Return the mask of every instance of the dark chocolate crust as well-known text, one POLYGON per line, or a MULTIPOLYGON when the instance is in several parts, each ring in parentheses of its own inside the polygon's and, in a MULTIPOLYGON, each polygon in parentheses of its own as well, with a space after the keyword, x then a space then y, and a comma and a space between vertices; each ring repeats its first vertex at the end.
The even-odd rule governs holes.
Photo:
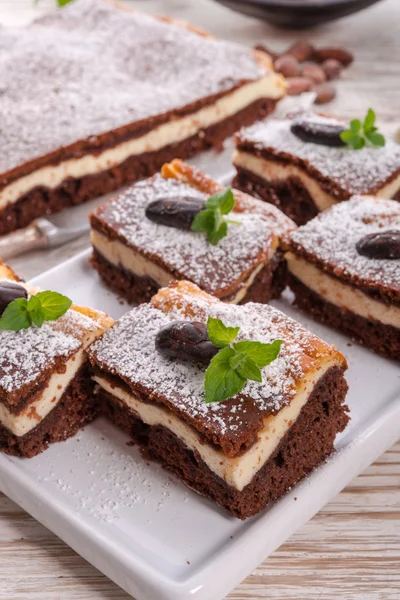
POLYGON ((229 486, 212 472, 195 452, 191 451, 174 435, 167 429, 161 426, 148 426, 112 396, 103 391, 99 392, 105 415, 118 426, 127 431, 140 448, 145 457, 160 462, 163 467, 177 475, 185 484, 199 493, 214 500, 235 517, 245 519, 257 513, 286 492, 296 483, 308 474, 333 452, 336 434, 345 428, 349 420, 347 406, 343 405, 347 390, 347 383, 343 376, 343 370, 333 366, 318 382, 301 412, 299 417, 282 440, 275 452, 246 487, 241 492, 229 486))
POLYGON ((400 329, 371 320, 366 319, 355 314, 348 310, 340 308, 326 301, 313 291, 312 291, 289 272, 288 279, 289 286, 295 295, 295 302, 298 307, 311 314, 315 319, 332 327, 342 331, 360 344, 368 347, 383 356, 391 359, 400 360, 400 329))
POLYGON ((26 458, 30 458, 46 450, 50 444, 65 440, 73 436, 84 426, 94 420, 99 412, 99 406, 97 398, 94 393, 94 385, 88 365, 84 365, 76 375, 65 392, 57 405, 35 428, 23 436, 19 437, 13 434, 4 426, 0 425, 0 451, 10 455, 26 458))
POLYGON ((274 205, 295 222, 299 226, 304 224, 315 217, 319 211, 310 195, 299 178, 295 177, 291 177, 283 181, 279 180, 275 181, 267 181, 245 169, 236 166, 237 174, 232 183, 233 187, 269 203, 274 205))
POLYGON ((211 147, 219 149, 224 140, 240 128, 266 116, 274 110, 277 100, 263 98, 258 100, 231 116, 201 131, 196 135, 175 144, 168 145, 160 150, 130 157, 118 166, 97 174, 85 176, 79 179, 68 178, 58 187, 53 189, 42 187, 35 188, 23 196, 16 202, 8 205, 0 213, 0 235, 4 235, 16 229, 25 227, 35 219, 42 216, 57 212, 65 208, 83 203, 98 196, 111 192, 123 186, 143 178, 149 177, 158 171, 164 163, 176 158, 188 158, 211 147))
MULTIPOLYGON (((160 288, 159 284, 149 277, 135 275, 122 267, 117 268, 106 260, 99 252, 93 249, 91 264, 97 271, 108 288, 132 304, 139 304, 150 301, 160 288)), ((278 250, 268 265, 261 270, 258 274, 241 304, 248 302, 268 303, 271 299, 279 297, 287 283, 287 270, 282 251, 278 250)), ((221 298, 229 302, 229 298, 221 298)))

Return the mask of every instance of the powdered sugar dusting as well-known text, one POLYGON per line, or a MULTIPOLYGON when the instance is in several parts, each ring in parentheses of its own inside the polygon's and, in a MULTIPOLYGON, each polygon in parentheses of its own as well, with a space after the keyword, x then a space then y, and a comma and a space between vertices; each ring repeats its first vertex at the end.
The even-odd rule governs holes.
MULTIPOLYGON (((318 171, 323 178, 327 178, 336 184, 346 195, 376 193, 400 168, 400 146, 387 138, 385 146, 381 148, 365 147, 360 150, 353 150, 347 147, 337 148, 304 142, 292 133, 290 129, 292 118, 285 119, 272 119, 254 124, 240 132, 240 141, 252 144, 260 150, 265 149, 272 152, 276 157, 290 160, 293 156, 304 162, 300 165, 306 168, 310 166, 318 171)), ((331 117, 325 117, 311 112, 302 115, 302 119, 308 119, 313 122, 333 124, 342 122, 331 117)))
POLYGON ((355 197, 347 202, 339 203, 295 231, 290 236, 290 240, 309 256, 317 258, 324 266, 335 274, 349 278, 354 278, 362 285, 369 287, 374 284, 380 286, 389 291, 400 291, 400 261, 387 259, 375 260, 361 255, 357 252, 356 244, 364 236, 375 232, 395 229, 400 231, 400 204, 396 201, 379 199, 372 197, 355 197))
MULTIPOLYGON (((208 96, 228 91, 244 81, 255 80, 265 74, 249 50, 243 46, 200 36, 185 28, 169 24, 140 13, 117 9, 112 3, 99 0, 77 0, 68 7, 43 18, 27 28, 0 28, 0 111, 2 118, 0 129, 0 144, 3 150, 0 156, 0 173, 74 143, 168 111, 181 108, 208 96)), ((88 140, 96 149, 96 138, 88 140)))
POLYGON ((215 246, 210 244, 203 233, 181 230, 154 223, 145 216, 145 207, 153 200, 159 197, 198 197, 206 200, 207 196, 186 184, 174 179, 165 179, 159 174, 150 179, 137 183, 97 212, 98 217, 117 232, 123 240, 149 258, 153 257, 178 279, 189 279, 205 290, 211 293, 219 293, 236 282, 247 272, 269 257, 274 239, 271 227, 276 223, 265 214, 252 214, 250 206, 249 212, 234 213, 233 219, 242 224, 228 226, 228 235, 215 246))
POLYGON ((184 319, 184 308, 165 313, 149 305, 142 305, 123 316, 119 322, 89 349, 89 357, 107 373, 115 374, 123 379, 133 388, 146 396, 150 402, 155 396, 212 440, 234 441, 253 432, 255 420, 261 423, 264 415, 278 411, 291 400, 295 393, 295 384, 314 361, 311 357, 316 338, 299 324, 270 306, 251 303, 241 306, 230 305, 219 302, 209 305, 202 302, 195 320, 206 320, 208 315, 222 319, 226 325, 240 327, 238 339, 250 339, 265 342, 284 339, 278 359, 263 369, 263 383, 247 382, 242 394, 223 403, 204 404, 204 374, 207 366, 165 358, 155 350, 155 338, 159 329, 175 319, 184 319))
POLYGON ((82 347, 82 338, 86 332, 97 328, 96 323, 87 317, 70 309, 65 315, 56 321, 46 323, 40 328, 33 326, 27 329, 19 331, 6 331, 0 330, 0 392, 6 394, 16 393, 20 389, 35 383, 42 374, 53 367, 58 359, 66 360, 82 347))

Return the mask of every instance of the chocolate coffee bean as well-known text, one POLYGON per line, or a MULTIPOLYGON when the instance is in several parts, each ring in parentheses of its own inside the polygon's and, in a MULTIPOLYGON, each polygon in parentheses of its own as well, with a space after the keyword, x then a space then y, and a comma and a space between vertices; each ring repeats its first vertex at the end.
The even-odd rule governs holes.
POLYGON ((304 40, 300 40, 292 45, 286 52, 285 54, 289 54, 295 57, 299 62, 303 62, 309 59, 314 54, 314 49, 312 45, 308 42, 304 40))
POLYGON ((212 344, 208 337, 207 328, 205 324, 200 322, 182 321, 175 321, 162 328, 158 333, 156 337, 155 344, 157 351, 165 356, 178 359, 198 362, 209 363, 213 357, 217 354, 220 349, 212 344))
POLYGON ((327 103, 333 100, 336 96, 336 89, 331 83, 326 82, 315 86, 311 89, 316 93, 316 97, 314 101, 315 104, 322 104, 327 103))
POLYGON ((287 90, 287 94, 294 96, 298 95, 311 89, 313 84, 312 80, 305 77, 287 77, 286 81, 288 85, 287 90))
POLYGON ((193 197, 162 197, 150 202, 146 208, 145 213, 147 218, 156 223, 184 230, 190 230, 195 216, 205 207, 205 203, 202 199, 193 197))
POLYGON ((400 259, 400 230, 386 230, 368 234, 359 240, 356 245, 357 252, 361 255, 373 259, 400 259))
POLYGON ((320 48, 315 51, 313 57, 317 62, 323 62, 328 59, 334 59, 338 61, 345 67, 349 66, 353 62, 354 58, 352 53, 345 49, 340 47, 327 47, 323 48, 320 48))
POLYGON ((321 66, 328 80, 333 80, 339 78, 342 70, 342 66, 340 62, 335 59, 328 59, 323 62, 321 66))
POLYGON ((301 75, 301 69, 299 64, 296 58, 290 55, 283 55, 278 58, 274 63, 275 70, 280 73, 286 77, 295 77, 301 75))
POLYGON ((322 83, 326 81, 326 76, 323 70, 319 65, 313 64, 305 64, 302 68, 302 75, 310 79, 315 83, 318 84, 322 83))
POLYGON ((338 124, 322 123, 317 121, 310 121, 306 119, 296 119, 291 126, 292 133, 305 142, 334 147, 344 146, 346 144, 340 139, 340 134, 347 129, 346 127, 338 124))
POLYGON ((0 316, 2 315, 9 304, 15 300, 21 298, 27 299, 28 295, 26 289, 21 285, 15 282, 9 281, 2 281, 0 284, 0 316))

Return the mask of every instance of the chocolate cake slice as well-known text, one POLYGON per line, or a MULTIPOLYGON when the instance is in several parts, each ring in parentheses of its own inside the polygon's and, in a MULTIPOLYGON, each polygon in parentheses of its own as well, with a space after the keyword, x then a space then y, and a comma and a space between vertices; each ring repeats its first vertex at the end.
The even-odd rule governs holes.
POLYGON ((295 295, 297 305, 309 312, 318 320, 345 332, 360 343, 389 358, 400 360, 400 203, 393 200, 356 196, 348 201, 332 207, 289 235, 286 258, 289 272, 289 284, 295 295))
POLYGON ((209 147, 218 147, 227 136, 271 112, 286 90, 283 77, 275 73, 268 56, 235 43, 220 41, 187 24, 131 11, 128 7, 104 0, 77 0, 61 10, 39 19, 25 28, 0 28, 0 45, 2 49, 0 108, 2 114, 0 172, 0 235, 25 226, 35 218, 80 203, 156 172, 164 162, 176 157, 189 157, 209 147))
POLYGON ((345 358, 336 350, 279 311, 269 306, 252 303, 241 306, 225 304, 188 282, 176 282, 160 290, 149 304, 144 304, 128 312, 98 341, 89 348, 89 355, 106 413, 112 421, 128 432, 141 449, 144 456, 158 461, 194 490, 214 500, 234 516, 243 519, 255 514, 310 472, 333 451, 336 434, 344 429, 348 421, 347 408, 344 404, 347 386, 343 373, 347 367, 345 358), (156 349, 156 340, 161 330, 172 323, 185 321, 206 323, 209 317, 221 320, 227 326, 240 328, 237 340, 255 340, 264 344, 283 339, 278 358, 262 370, 262 382, 248 381, 241 392, 222 402, 205 403, 204 380, 206 364, 167 357, 156 349))
POLYGON ((372 147, 367 145, 357 151, 341 144, 340 133, 348 128, 348 123, 328 116, 308 112, 281 119, 273 119, 255 124, 242 130, 236 137, 236 150, 233 157, 233 162, 237 172, 234 182, 235 187, 273 204, 279 208, 299 225, 304 224, 325 209, 356 194, 375 195, 385 198, 400 198, 400 146, 389 139, 383 147, 372 147))
POLYGON ((176 159, 171 163, 164 165, 160 174, 136 184, 94 212, 90 217, 93 252, 92 263, 108 286, 129 301, 139 303, 148 301, 159 288, 176 279, 190 280, 207 292, 227 302, 237 303, 251 301, 266 302, 279 295, 286 285, 286 270, 279 239, 295 227, 294 223, 278 210, 233 189, 233 210, 226 216, 235 223, 228 224, 227 234, 214 246, 203 232, 192 231, 190 224, 194 213, 201 211, 209 197, 224 190, 223 186, 196 169, 176 159))
MULTIPOLYGON (((93 394, 93 384, 86 353, 88 346, 102 335, 113 322, 106 315, 88 308, 74 305, 58 320, 45 323, 40 327, 33 326, 18 331, 0 330, 0 451, 16 456, 29 458, 45 450, 49 444, 67 439, 96 417, 99 411, 99 405, 93 394)), ((5 265, 0 262, 0 304, 4 309, 3 298, 10 289, 10 284, 18 282, 18 286, 27 297, 35 294, 39 291, 24 283, 5 265)))

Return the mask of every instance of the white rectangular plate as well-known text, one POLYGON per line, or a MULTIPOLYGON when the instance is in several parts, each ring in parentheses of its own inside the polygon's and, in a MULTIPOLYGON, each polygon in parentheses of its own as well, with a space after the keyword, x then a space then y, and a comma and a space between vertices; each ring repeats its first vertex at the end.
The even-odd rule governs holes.
MULTIPOLYGON (((337 453, 286 496, 258 516, 242 522, 229 516, 212 502, 191 491, 157 465, 142 460, 137 448, 127 445, 128 437, 102 418, 66 442, 53 445, 44 453, 29 461, 0 455, 0 489, 105 574, 138 600, 218 600, 222 598, 351 480, 395 441, 400 436, 400 366, 349 342, 348 338, 313 322, 291 306, 289 296, 274 304, 324 339, 334 344, 347 356, 350 366, 347 377, 350 387, 348 398, 352 421, 337 441, 337 453)), ((103 286, 87 260, 91 252, 87 251, 36 278, 33 282, 46 289, 55 289, 73 298, 75 302, 103 310, 117 318, 129 308, 103 286)))

